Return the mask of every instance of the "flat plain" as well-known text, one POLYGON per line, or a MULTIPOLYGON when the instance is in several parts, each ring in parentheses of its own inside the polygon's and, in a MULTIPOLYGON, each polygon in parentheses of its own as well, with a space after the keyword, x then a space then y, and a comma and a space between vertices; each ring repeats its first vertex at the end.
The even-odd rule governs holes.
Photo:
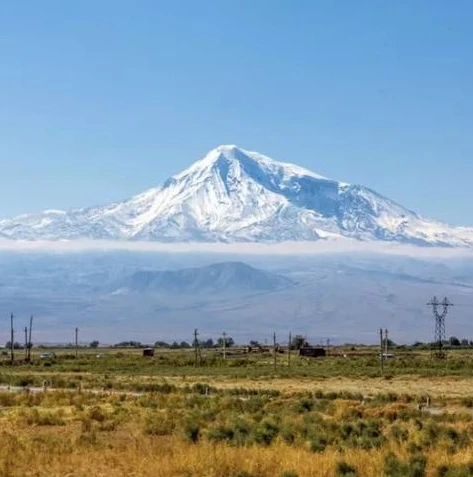
POLYGON ((204 477, 385 476, 445 477, 473 475, 473 352, 468 349, 448 351, 447 359, 435 359, 428 350, 394 349, 395 359, 385 361, 382 371, 376 348, 362 347, 357 349, 333 349, 327 358, 308 359, 286 353, 276 354, 276 365, 272 353, 249 354, 228 350, 227 360, 223 360, 220 350, 203 350, 197 361, 192 350, 157 350, 154 357, 143 357, 140 349, 79 349, 77 359, 73 350, 46 350, 56 356, 47 360, 39 357, 45 350, 34 350, 30 364, 23 361, 19 350, 12 366, 8 354, 3 354, 0 369, 0 476, 200 476, 204 477))

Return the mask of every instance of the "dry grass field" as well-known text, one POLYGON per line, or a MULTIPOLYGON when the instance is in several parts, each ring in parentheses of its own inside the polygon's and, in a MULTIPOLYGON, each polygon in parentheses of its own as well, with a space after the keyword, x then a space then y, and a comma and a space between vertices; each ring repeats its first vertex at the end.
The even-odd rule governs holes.
POLYGON ((33 355, 33 362, 10 365, 5 357, 0 368, 0 466, 0 476, 64 476, 289 477, 383 477, 463 477, 473 474, 473 379, 469 377, 473 358, 466 352, 450 357, 444 362, 434 362, 427 356, 408 355, 386 365, 382 375, 377 360, 368 354, 347 359, 333 357, 308 363, 294 357, 290 370, 282 358, 275 370, 268 358, 236 359, 225 362, 208 357, 197 367, 192 365, 191 355, 171 353, 143 359, 138 352, 101 351, 101 355, 86 352, 78 358, 58 351, 54 359, 44 361, 33 355))

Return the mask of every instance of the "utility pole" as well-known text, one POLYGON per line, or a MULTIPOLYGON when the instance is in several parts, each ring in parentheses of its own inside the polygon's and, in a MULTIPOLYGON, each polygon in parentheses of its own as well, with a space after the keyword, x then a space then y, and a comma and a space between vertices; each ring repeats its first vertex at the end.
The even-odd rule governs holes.
POLYGON ((28 329, 25 325, 24 331, 25 341, 25 360, 29 359, 28 358, 28 329))
POLYGON ((195 357, 195 365, 197 368, 198 364, 198 356, 199 352, 198 347, 198 329, 195 329, 194 332, 194 341, 195 357))
POLYGON ((28 348, 27 360, 30 361, 31 359, 32 338, 32 329, 33 319, 33 315, 31 315, 30 318, 29 329, 28 348))
POLYGON ((274 367, 276 370, 277 365, 277 361, 276 346, 276 334, 274 331, 273 338, 273 343, 274 361, 274 367))
POLYGON ((222 344, 223 352, 223 360, 227 359, 226 358, 226 336, 227 336, 226 332, 223 332, 223 340, 222 344))
POLYGON ((10 321, 11 335, 10 348, 11 360, 11 364, 13 364, 14 360, 14 337, 13 320, 14 316, 11 312, 10 321))
POLYGON ((79 330, 76 326, 75 331, 75 357, 77 360, 78 354, 78 336, 79 330))
POLYGON ((383 342, 383 330, 384 329, 380 328, 380 362, 381 372, 383 375, 384 369, 384 358, 383 347, 384 349, 383 342))
POLYGON ((291 365, 291 352, 292 338, 292 334, 293 333, 289 332, 288 350, 288 365, 289 369, 291 365))

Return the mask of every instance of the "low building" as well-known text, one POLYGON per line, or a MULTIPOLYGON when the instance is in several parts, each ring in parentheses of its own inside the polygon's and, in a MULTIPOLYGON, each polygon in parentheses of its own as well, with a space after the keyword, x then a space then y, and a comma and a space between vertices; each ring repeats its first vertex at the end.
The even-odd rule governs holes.
POLYGON ((326 351, 324 348, 318 347, 304 347, 299 350, 299 354, 300 356, 317 358, 318 357, 325 357, 326 355, 326 351))

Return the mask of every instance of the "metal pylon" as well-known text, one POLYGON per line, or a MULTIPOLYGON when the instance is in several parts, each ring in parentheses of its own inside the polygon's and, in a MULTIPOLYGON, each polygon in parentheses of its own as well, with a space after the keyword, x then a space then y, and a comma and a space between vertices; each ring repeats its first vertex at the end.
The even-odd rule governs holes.
POLYGON ((427 305, 432 307, 433 312, 435 320, 434 347, 436 356, 440 358, 445 358, 445 352, 443 348, 446 339, 445 324, 445 319, 448 313, 449 306, 453 306, 446 297, 440 302, 435 295, 427 305))

